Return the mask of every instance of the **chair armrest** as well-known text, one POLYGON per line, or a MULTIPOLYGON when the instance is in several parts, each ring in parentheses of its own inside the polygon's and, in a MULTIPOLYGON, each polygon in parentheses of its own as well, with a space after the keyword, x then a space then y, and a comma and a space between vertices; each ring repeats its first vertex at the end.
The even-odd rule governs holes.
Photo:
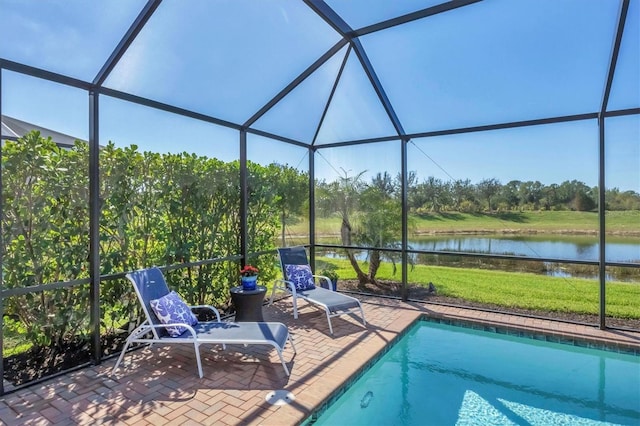
POLYGON ((208 309, 213 312, 216 316, 217 320, 217 322, 221 322, 221 320, 219 312, 216 308, 210 305, 194 305, 188 307, 192 309, 192 310, 196 308, 208 309))
POLYGON ((296 294, 296 290, 295 286, 292 281, 281 279, 275 279, 274 281, 274 285, 277 285, 277 283, 281 283, 284 284, 284 288, 289 291, 295 296, 296 294))
POLYGON ((330 289, 332 288, 332 284, 330 279, 328 277, 321 275, 313 275, 311 276, 315 279, 319 279, 321 287, 328 289, 330 289))

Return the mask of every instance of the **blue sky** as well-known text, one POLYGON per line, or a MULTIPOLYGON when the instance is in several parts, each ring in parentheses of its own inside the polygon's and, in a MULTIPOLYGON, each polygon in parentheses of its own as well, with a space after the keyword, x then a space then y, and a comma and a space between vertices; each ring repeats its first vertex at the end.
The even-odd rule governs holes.
MULTIPOLYGON (((406 132, 420 132, 599 111, 619 5, 617 1, 489 0, 360 38, 362 44, 406 132)), ((164 1, 109 77, 104 85, 241 124, 340 39, 338 35, 301 2, 290 0, 164 1)), ((432 175, 444 180, 461 179, 538 180, 546 184, 578 179, 592 186, 597 185, 598 131, 596 120, 413 140, 409 145, 409 169, 417 171, 420 180, 432 175)), ((140 0, 114 0, 87 3, 81 0, 0 0, 4 26, 0 47, 0 57, 91 81, 145 2, 140 0)), ((318 131, 317 144, 395 134, 394 130, 355 55, 351 52, 321 129, 316 128, 341 64, 348 50, 344 48, 257 122, 255 128, 308 142, 318 131)), ((121 146, 135 143, 142 149, 163 152, 189 151, 230 161, 238 157, 237 131, 100 96, 100 143, 110 140, 121 146)), ((83 138, 88 138, 87 94, 82 91, 6 71, 2 75, 2 113, 83 138)), ((384 170, 394 175, 400 171, 399 141, 317 150, 316 177, 332 180, 345 171, 355 174, 367 169, 367 177, 384 170)), ((607 119, 607 186, 640 192, 640 116, 607 119)), ((640 0, 632 0, 609 107, 613 109, 640 108, 640 0)), ((438 3, 433 0, 386 2, 327 1, 354 29, 438 3)), ((249 135, 249 159, 265 164, 276 161, 307 170, 308 152, 304 149, 249 135)))

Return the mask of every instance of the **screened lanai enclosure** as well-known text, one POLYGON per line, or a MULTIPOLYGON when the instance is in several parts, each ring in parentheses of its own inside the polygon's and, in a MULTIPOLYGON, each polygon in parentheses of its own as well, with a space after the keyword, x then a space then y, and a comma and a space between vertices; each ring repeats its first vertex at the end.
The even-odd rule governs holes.
POLYGON ((640 0, 484 0, 376 0, 103 0, 0 0, 3 33, 0 39, 0 112, 2 116, 0 338, 3 353, 1 394, 112 356, 140 320, 140 311, 125 273, 144 267, 161 266, 171 286, 192 304, 213 304, 231 315, 229 288, 238 284, 240 266, 250 264, 260 268, 260 282, 268 287, 279 274, 276 247, 305 245, 316 273, 337 272, 339 291, 431 303, 450 304, 620 329, 638 328, 640 317, 640 0))

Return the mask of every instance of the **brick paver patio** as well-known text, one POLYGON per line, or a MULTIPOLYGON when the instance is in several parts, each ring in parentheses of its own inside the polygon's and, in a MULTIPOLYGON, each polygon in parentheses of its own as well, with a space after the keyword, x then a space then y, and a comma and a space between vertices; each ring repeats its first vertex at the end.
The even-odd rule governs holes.
POLYGON ((10 394, 0 399, 0 422, 8 425, 109 424, 137 425, 230 424, 292 425, 301 423, 338 388, 417 318, 422 314, 462 320, 472 320, 499 326, 607 342, 616 345, 640 348, 640 332, 602 331, 596 328, 557 322, 419 303, 404 303, 398 300, 361 297, 369 325, 365 329, 356 317, 343 316, 333 319, 334 337, 329 335, 324 313, 302 302, 299 320, 292 319, 290 300, 284 300, 264 308, 265 320, 287 323, 298 351, 295 357, 289 345, 283 352, 292 376, 286 376, 275 352, 267 347, 228 347, 225 352, 216 347, 201 347, 204 379, 198 377, 193 348, 187 345, 159 346, 138 350, 128 354, 123 365, 113 377, 108 377, 116 359, 109 360, 100 365, 80 370, 10 394), (278 406, 265 401, 266 394, 275 390, 285 390, 292 393, 295 399, 290 404, 278 406))

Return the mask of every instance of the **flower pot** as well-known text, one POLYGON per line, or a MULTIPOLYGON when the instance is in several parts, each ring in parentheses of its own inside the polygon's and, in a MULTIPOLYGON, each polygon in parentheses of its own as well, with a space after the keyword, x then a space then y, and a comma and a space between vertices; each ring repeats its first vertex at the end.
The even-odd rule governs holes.
POLYGON ((243 289, 247 291, 254 290, 256 289, 257 281, 258 276, 252 276, 244 277, 245 276, 241 277, 241 281, 243 289))

